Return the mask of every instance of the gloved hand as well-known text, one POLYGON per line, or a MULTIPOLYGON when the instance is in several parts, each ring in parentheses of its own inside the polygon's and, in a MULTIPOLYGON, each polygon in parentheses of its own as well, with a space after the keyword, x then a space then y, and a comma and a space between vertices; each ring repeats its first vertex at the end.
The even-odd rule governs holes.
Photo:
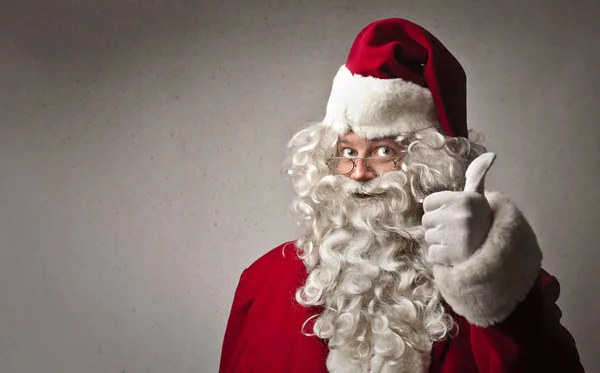
POLYGON ((434 193, 426 197, 423 202, 424 214, 422 218, 422 224, 425 229, 425 241, 428 245, 427 252, 427 258, 431 263, 451 266, 459 264, 465 261, 484 243, 491 228, 493 220, 493 212, 484 194, 484 178, 497 156, 493 153, 486 153, 473 160, 467 169, 464 191, 445 191, 434 193))

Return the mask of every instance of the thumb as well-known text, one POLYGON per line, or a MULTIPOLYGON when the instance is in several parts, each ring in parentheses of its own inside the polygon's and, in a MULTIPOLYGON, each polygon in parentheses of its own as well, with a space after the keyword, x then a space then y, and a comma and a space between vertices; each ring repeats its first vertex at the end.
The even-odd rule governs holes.
POLYGON ((481 155, 471 162, 466 171, 465 178, 466 176, 464 191, 473 191, 482 194, 484 193, 484 186, 485 176, 495 160, 496 156, 495 153, 488 152, 481 155))

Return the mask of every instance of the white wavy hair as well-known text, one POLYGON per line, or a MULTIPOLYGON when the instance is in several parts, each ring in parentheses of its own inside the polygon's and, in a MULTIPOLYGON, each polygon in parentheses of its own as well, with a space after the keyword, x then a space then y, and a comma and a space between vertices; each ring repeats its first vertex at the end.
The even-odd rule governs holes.
POLYGON ((305 284, 297 290, 296 299, 301 305, 322 307, 323 311, 305 324, 305 334, 313 334, 327 341, 330 348, 349 352, 351 359, 358 363, 368 362, 375 353, 391 363, 398 362, 407 346, 421 352, 429 351, 433 341, 445 338, 454 326, 453 320, 447 313, 421 248, 424 232, 420 222, 423 213, 420 201, 433 192, 444 190, 462 190, 464 183, 464 173, 471 160, 486 150, 468 139, 445 137, 438 129, 430 128, 395 138, 406 150, 401 170, 389 172, 367 182, 357 182, 345 176, 332 174, 325 162, 329 157, 334 156, 339 135, 319 123, 314 123, 301 130, 289 141, 286 169, 293 182, 296 194, 291 209, 304 231, 297 242, 299 256, 304 262, 309 274, 305 284), (356 193, 374 195, 368 199, 357 198, 356 193), (312 333, 306 331, 312 320, 312 333))

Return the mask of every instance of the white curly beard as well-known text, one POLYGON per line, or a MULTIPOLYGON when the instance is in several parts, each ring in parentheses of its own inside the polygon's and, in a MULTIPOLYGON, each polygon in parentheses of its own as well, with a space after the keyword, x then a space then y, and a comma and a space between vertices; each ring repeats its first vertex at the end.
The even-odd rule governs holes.
POLYGON ((419 242, 423 233, 420 223, 421 208, 410 196, 404 171, 389 173, 363 185, 338 175, 324 178, 314 190, 322 202, 312 226, 325 234, 317 241, 311 240, 305 244, 315 247, 304 261, 318 263, 311 270, 305 285, 299 289, 298 296, 301 305, 323 306, 324 310, 315 321, 313 329, 316 335, 327 340, 331 349, 345 352, 356 363, 369 363, 374 355, 388 362, 401 362, 404 356, 419 352, 425 353, 429 351, 432 341, 445 335, 451 323, 440 303, 439 293, 433 282, 431 273, 423 261, 419 242), (367 199, 359 198, 357 194, 372 195, 367 199), (404 354, 407 349, 415 350, 404 354))
POLYGON ((356 182, 345 176, 331 175, 325 164, 338 139, 337 135, 316 124, 301 131, 291 140, 288 172, 294 182, 296 193, 293 209, 305 231, 296 244, 309 273, 306 283, 296 291, 297 302, 305 306, 320 306, 324 311, 305 324, 305 332, 311 323, 314 334, 327 341, 333 356, 343 356, 350 365, 334 371, 372 371, 373 365, 394 366, 404 371, 419 372, 424 365, 433 342, 445 338, 454 326, 453 319, 447 313, 421 249, 424 230, 421 225, 422 207, 417 201, 430 193, 441 190, 458 190, 463 182, 464 164, 481 149, 473 149, 467 139, 449 139, 434 129, 422 131, 416 136, 404 139, 409 153, 403 161, 402 170, 391 172, 364 183, 356 182), (373 195, 366 199, 359 198, 357 194, 373 195))

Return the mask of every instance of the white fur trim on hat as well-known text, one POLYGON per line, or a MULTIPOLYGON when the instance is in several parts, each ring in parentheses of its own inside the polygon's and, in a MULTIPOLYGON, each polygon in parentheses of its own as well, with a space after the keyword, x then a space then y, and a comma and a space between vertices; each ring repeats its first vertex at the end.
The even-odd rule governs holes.
POLYGON ((436 283, 446 301, 456 313, 465 317, 470 323, 484 327, 498 323, 510 316, 519 303, 524 299, 532 287, 541 267, 542 255, 534 232, 522 214, 509 199, 496 192, 486 192, 486 196, 494 213, 494 221, 485 243, 468 260, 453 267, 434 265, 433 272, 436 283))
POLYGON ((428 127, 439 126, 439 122, 431 91, 414 83, 399 79, 382 79, 354 74, 343 64, 335 76, 323 123, 337 132, 341 135, 351 131, 370 139, 394 136, 404 133, 420 130, 428 127))

